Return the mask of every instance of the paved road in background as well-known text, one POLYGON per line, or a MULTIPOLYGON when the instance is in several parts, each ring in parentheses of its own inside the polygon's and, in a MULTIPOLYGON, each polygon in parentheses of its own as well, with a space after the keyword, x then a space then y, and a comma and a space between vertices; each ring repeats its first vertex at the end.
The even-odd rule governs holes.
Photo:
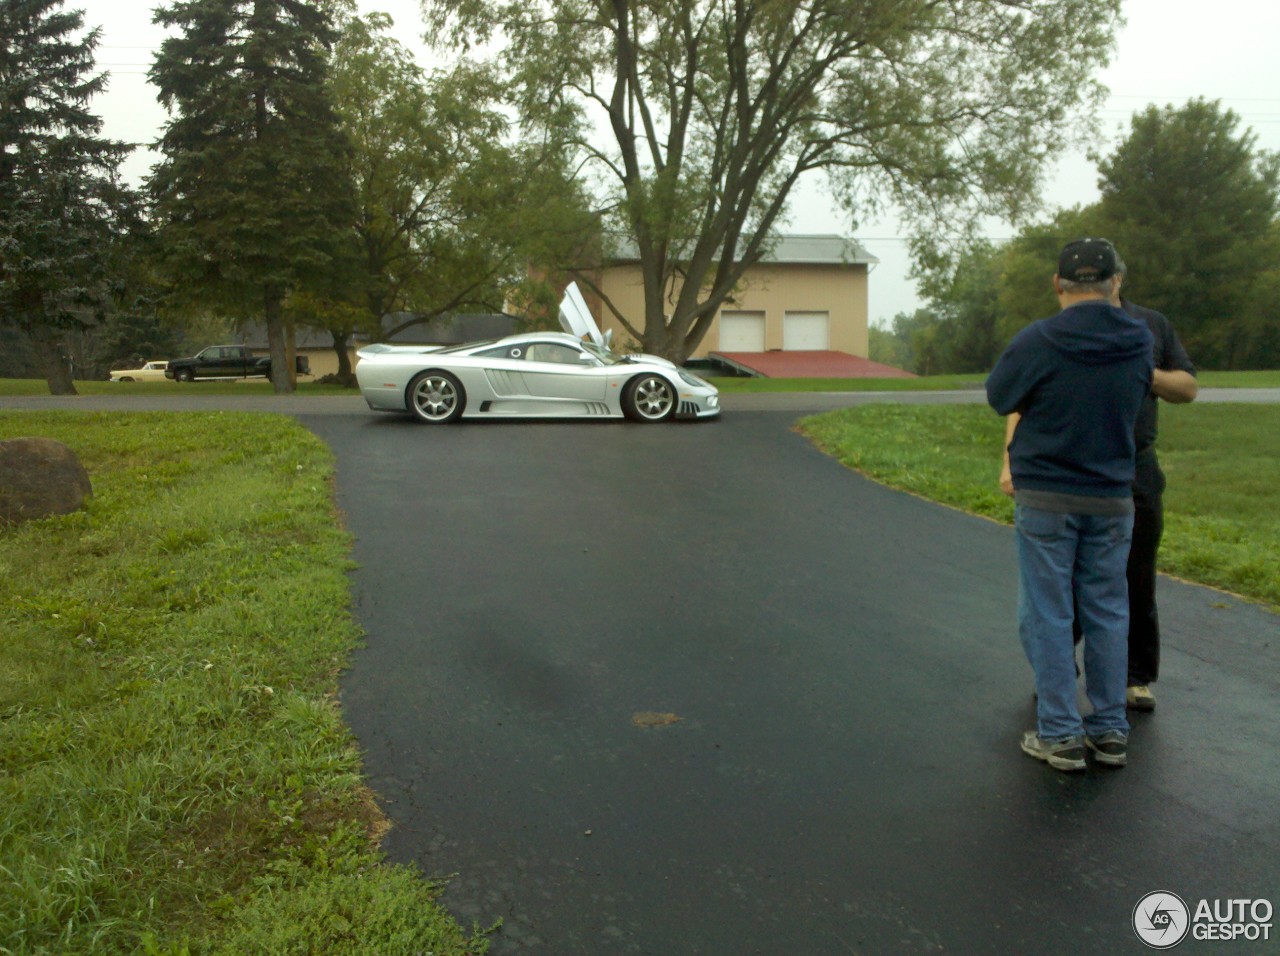
MULTIPOLYGON (((823 408, 814 397, 728 396, 723 421, 671 426, 488 423, 436 429, 369 413, 348 399, 218 399, 220 406, 292 411, 336 451, 339 501, 355 539, 355 610, 369 637, 342 683, 344 710, 366 753, 366 769, 395 826, 385 841, 389 856, 450 880, 443 900, 464 922, 503 923, 491 953, 569 956, 897 953, 1141 953, 1130 923, 1135 904, 1150 891, 1170 890, 1188 901, 1266 897, 1280 905, 1280 632, 1275 615, 1208 589, 1161 580, 1166 651, 1158 712, 1135 718, 1130 767, 1067 777, 1021 754, 1017 738, 1032 723, 1031 678, 1014 631, 1016 567, 1011 529, 876 486, 826 458, 790 429, 797 411, 823 408)), ((1278 952, 1274 927, 1270 944, 1183 942, 1186 953, 1278 952)))

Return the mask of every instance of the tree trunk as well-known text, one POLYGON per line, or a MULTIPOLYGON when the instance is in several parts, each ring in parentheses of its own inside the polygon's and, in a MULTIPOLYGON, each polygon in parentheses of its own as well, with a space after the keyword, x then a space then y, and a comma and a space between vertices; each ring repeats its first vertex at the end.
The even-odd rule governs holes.
POLYGON ((289 366, 289 353, 287 329, 282 316, 283 294, 275 287, 268 287, 264 293, 264 311, 268 337, 270 361, 270 377, 276 394, 286 394, 294 392, 296 387, 293 371, 289 366))
POLYGON ((349 343, 352 334, 348 331, 340 332, 334 331, 332 333, 334 350, 337 358, 337 376, 341 384, 345 387, 353 387, 355 383, 353 368, 349 352, 349 343))
POLYGON ((296 390, 297 384, 297 361, 296 338, 296 325, 292 319, 286 319, 285 324, 286 366, 288 370, 290 385, 290 391, 296 390))
POLYGON ((77 395, 66 347, 63 337, 54 330, 40 329, 31 331, 31 338, 45 376, 51 395, 77 395))

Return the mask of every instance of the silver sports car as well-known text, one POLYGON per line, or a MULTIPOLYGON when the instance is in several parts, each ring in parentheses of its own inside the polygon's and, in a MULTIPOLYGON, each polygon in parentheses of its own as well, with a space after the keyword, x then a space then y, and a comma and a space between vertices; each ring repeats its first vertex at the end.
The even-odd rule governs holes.
POLYGON ((575 285, 570 285, 560 306, 560 320, 565 332, 535 332, 454 347, 371 345, 358 351, 356 376, 363 395, 372 410, 410 412, 424 423, 447 423, 463 418, 626 418, 639 422, 657 422, 677 418, 713 418, 720 412, 717 388, 664 358, 645 354, 619 356, 610 350, 575 285))

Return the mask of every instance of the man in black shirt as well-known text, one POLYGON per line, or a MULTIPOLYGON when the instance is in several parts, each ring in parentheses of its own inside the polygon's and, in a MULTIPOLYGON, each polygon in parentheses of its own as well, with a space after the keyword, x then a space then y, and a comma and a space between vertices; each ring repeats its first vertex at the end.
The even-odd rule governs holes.
MULTIPOLYGON (((1165 487, 1165 477, 1159 465, 1155 448, 1158 431, 1158 398, 1178 404, 1193 402, 1198 392, 1195 369, 1168 319, 1162 314, 1122 299, 1117 303, 1129 314, 1145 322, 1154 337, 1154 374, 1151 391, 1142 404, 1135 427, 1137 456, 1134 485, 1135 519, 1131 549, 1127 567, 1130 607, 1129 652, 1127 704, 1132 710, 1151 711, 1155 706, 1155 698, 1149 686, 1158 679, 1160 651, 1160 630, 1155 598, 1156 578, 1156 556, 1163 529, 1162 493, 1165 487)), ((1118 266, 1122 282, 1125 277, 1125 267, 1122 261, 1118 266)))

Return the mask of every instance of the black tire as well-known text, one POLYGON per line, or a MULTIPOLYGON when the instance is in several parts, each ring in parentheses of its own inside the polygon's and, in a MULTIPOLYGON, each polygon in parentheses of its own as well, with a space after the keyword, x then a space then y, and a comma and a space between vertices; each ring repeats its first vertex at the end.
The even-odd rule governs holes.
POLYGON ((190 369, 180 369, 175 372, 175 379, 180 382, 190 382, 194 381, 194 372, 190 369))
POLYGON ((625 416, 630 420, 643 423, 654 423, 667 420, 674 416, 677 406, 677 392, 675 386, 663 376, 651 373, 637 376, 629 381, 623 391, 621 404, 625 416))
POLYGON ((411 380, 406 391, 406 405, 418 421, 430 424, 442 424, 457 421, 465 409, 466 399, 465 391, 457 378, 450 373, 440 370, 429 370, 420 373, 411 380))
POLYGON ((124 376, 119 379, 120 382, 133 382, 134 378, 130 376, 124 376))

